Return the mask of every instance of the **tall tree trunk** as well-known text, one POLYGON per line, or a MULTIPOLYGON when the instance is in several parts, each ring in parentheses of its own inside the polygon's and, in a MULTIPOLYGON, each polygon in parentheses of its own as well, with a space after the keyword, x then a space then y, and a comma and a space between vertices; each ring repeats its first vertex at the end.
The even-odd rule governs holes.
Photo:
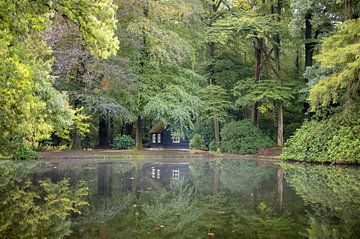
POLYGON ((209 71, 210 75, 209 82, 210 85, 215 84, 216 84, 215 71, 215 44, 214 42, 210 42, 209 45, 209 52, 210 58, 209 71))
MULTIPOLYGON (((218 83, 216 82, 215 69, 215 44, 214 42, 210 42, 208 45, 209 50, 210 62, 208 68, 210 76, 209 79, 209 84, 212 85, 218 83)), ((214 124, 214 130, 216 146, 218 149, 220 146, 220 131, 219 120, 214 118, 213 120, 214 124)))
POLYGON ((278 103, 277 114, 277 144, 278 146, 282 146, 283 144, 283 121, 284 123, 283 114, 283 103, 281 102, 278 103))
POLYGON ((214 120, 214 127, 215 139, 217 150, 220 146, 220 123, 218 119, 214 119, 213 122, 214 120))
POLYGON ((108 132, 107 125, 107 120, 105 116, 100 114, 99 117, 99 146, 104 147, 107 145, 107 136, 108 132))
POLYGON ((252 107, 252 118, 253 126, 257 128, 258 128, 258 104, 259 103, 255 102, 252 107))
POLYGON ((140 150, 143 149, 142 136, 142 119, 140 115, 138 115, 138 118, 136 124, 136 141, 135 148, 136 150, 140 150))
POLYGON ((352 16, 352 11, 351 0, 345 0, 344 3, 344 7, 345 17, 346 19, 350 19, 352 16))
POLYGON ((114 131, 115 127, 114 122, 114 118, 112 115, 110 118, 110 144, 113 144, 114 136, 114 131))
MULTIPOLYGON (((274 37, 275 44, 274 45, 274 52, 275 68, 277 77, 277 81, 278 85, 282 85, 281 71, 280 58, 280 44, 281 42, 279 33, 276 33, 274 37)), ((278 101, 277 106, 277 145, 282 147, 283 143, 283 103, 278 101)), ((277 3, 276 9, 277 13, 277 20, 280 21, 281 9, 281 0, 278 0, 277 3)), ((272 4, 272 12, 274 15, 274 7, 272 4)))
MULTIPOLYGON (((254 54, 255 58, 255 80, 254 84, 258 84, 260 80, 261 73, 262 53, 262 49, 263 39, 261 38, 255 38, 255 50, 254 54)), ((258 104, 259 103, 255 102, 252 108, 252 118, 253 126, 257 128, 258 128, 258 104)))
POLYGON ((314 43, 312 37, 312 15, 313 14, 309 13, 305 16, 305 68, 313 65, 313 57, 314 43))
POLYGON ((301 71, 300 68, 301 67, 300 64, 300 54, 299 50, 296 51, 295 66, 295 71, 297 75, 299 75, 301 71))
MULTIPOLYGON (((313 52, 315 44, 312 36, 312 21, 311 23, 312 17, 312 13, 308 13, 305 17, 305 71, 307 67, 311 67, 313 64, 313 52)), ((310 107, 309 103, 305 101, 304 104, 304 112, 305 114, 309 111, 308 110, 310 107)), ((306 82, 308 82, 308 79, 305 79, 306 82)))

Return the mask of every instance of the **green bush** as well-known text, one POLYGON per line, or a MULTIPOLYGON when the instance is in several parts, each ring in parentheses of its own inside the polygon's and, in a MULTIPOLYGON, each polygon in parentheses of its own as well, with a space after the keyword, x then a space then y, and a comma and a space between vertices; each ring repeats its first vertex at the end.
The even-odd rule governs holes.
POLYGON ((135 142, 130 136, 126 135, 119 135, 115 137, 112 147, 114 148, 112 149, 130 149, 134 147, 135 146, 135 142))
POLYGON ((258 129, 254 127, 250 121, 246 120, 242 121, 234 121, 229 123, 225 125, 221 131, 222 142, 221 145, 221 151, 228 153, 234 153, 247 154, 256 153, 259 149, 263 148, 267 148, 273 146, 274 144, 273 140, 268 136, 258 129))
POLYGON ((209 144, 209 148, 208 146, 209 150, 210 151, 214 151, 212 152, 217 151, 218 148, 217 147, 215 140, 212 140, 209 144))
POLYGON ((201 150, 205 150, 206 148, 205 142, 203 136, 199 134, 194 134, 191 140, 190 139, 189 147, 192 149, 201 150))
POLYGON ((360 114, 355 111, 350 114, 338 113, 327 119, 322 119, 321 121, 313 120, 305 122, 287 142, 282 154, 280 158, 287 159, 293 159, 302 161, 317 162, 357 163, 360 163, 360 114))
POLYGON ((36 153, 26 142, 22 142, 19 146, 15 151, 13 154, 13 159, 17 160, 34 159, 36 158, 36 153))

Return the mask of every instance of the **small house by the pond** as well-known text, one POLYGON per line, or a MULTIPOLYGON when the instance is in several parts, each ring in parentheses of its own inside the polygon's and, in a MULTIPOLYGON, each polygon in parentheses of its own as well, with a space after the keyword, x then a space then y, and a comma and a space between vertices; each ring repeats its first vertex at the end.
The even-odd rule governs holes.
POLYGON ((190 140, 181 138, 180 135, 171 132, 171 126, 166 126, 161 122, 159 123, 158 123, 151 129, 149 134, 150 138, 150 148, 163 148, 184 149, 188 149, 189 147, 189 141, 190 140))

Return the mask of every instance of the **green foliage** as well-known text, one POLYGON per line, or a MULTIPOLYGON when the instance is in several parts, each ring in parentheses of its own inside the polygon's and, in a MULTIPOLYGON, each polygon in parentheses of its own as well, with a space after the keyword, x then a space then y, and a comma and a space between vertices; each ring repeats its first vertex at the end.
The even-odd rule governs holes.
POLYGON ((192 149, 201 150, 205 150, 206 148, 205 140, 204 139, 202 135, 198 134, 194 134, 191 139, 189 145, 190 148, 192 149))
POLYGON ((217 151, 218 148, 216 144, 215 140, 212 140, 209 144, 208 148, 210 152, 211 151, 213 152, 217 151))
POLYGON ((30 179, 26 178, 27 173, 29 173, 28 169, 34 167, 35 163, 25 168, 23 164, 9 163, 2 163, 0 166, 0 177, 2 180, 0 184, 0 237, 9 239, 22 237, 23 238, 62 238, 70 233, 70 214, 80 214, 80 209, 88 204, 84 199, 88 192, 88 188, 82 183, 78 184, 76 188, 71 188, 69 180, 65 179, 56 183, 46 180, 39 181, 38 184, 32 184, 30 179))
POLYGON ((265 113, 269 111, 274 111, 276 108, 276 103, 281 102, 287 103, 293 98, 290 87, 280 86, 273 80, 263 80, 256 84, 253 79, 248 79, 244 81, 239 81, 234 88, 234 94, 237 98, 236 103, 239 106, 250 106, 256 102, 259 104, 258 108, 260 112, 265 113))
POLYGON ((173 129, 180 134, 181 138, 185 136, 188 130, 195 128, 193 122, 198 113, 200 108, 202 107, 202 103, 198 97, 191 94, 180 86, 176 85, 169 85, 158 94, 152 97, 150 101, 145 105, 144 110, 145 115, 154 119, 158 121, 162 121, 165 125, 169 124, 172 125, 173 129))
POLYGON ((135 146, 135 142, 130 136, 126 135, 120 135, 116 136, 112 145, 112 148, 115 149, 131 149, 135 146))
POLYGON ((359 185, 360 176, 357 168, 347 167, 337 167, 317 165, 291 164, 284 163, 280 165, 284 172, 286 180, 289 184, 302 199, 306 203, 311 207, 307 210, 309 219, 307 233, 310 238, 357 238, 359 234, 359 220, 355 219, 359 213, 360 207, 360 183, 359 185))
POLYGON ((296 131, 295 135, 288 140, 281 156, 284 159, 294 159, 303 161, 320 162, 353 163, 359 163, 360 147, 360 119, 359 109, 352 109, 352 112, 347 111, 347 113, 339 112, 327 119, 323 119, 319 121, 315 120, 311 120, 306 122, 296 131))
POLYGON ((274 143, 269 136, 263 134, 260 130, 255 128, 250 121, 245 120, 236 122, 234 121, 224 125, 221 131, 222 142, 221 149, 222 152, 231 153, 236 153, 245 154, 256 153, 259 149, 264 148, 273 147, 274 143))
POLYGON ((228 98, 227 93, 224 88, 214 85, 207 85, 209 86, 205 87, 201 93, 201 98, 205 105, 205 109, 206 115, 210 116, 211 118, 216 119, 220 121, 224 121, 228 118, 228 114, 227 110, 231 107, 231 103, 228 98))
POLYGON ((213 121, 212 119, 206 118, 200 118, 200 119, 196 121, 195 130, 194 128, 193 134, 198 134, 202 136, 206 146, 210 144, 210 143, 214 138, 213 121))
POLYGON ((51 75, 52 69, 51 48, 45 40, 45 36, 51 28, 57 16, 61 16, 77 25, 81 33, 82 41, 92 53, 105 58, 115 53, 118 47, 118 39, 114 36, 115 26, 115 7, 110 0, 99 1, 88 0, 74 1, 70 0, 52 1, 20 1, 6 0, 0 2, 0 14, 1 18, 0 29, 0 58, 5 60, 0 62, 0 122, 1 140, 0 151, 9 153, 19 146, 15 143, 25 140, 36 147, 38 141, 49 138, 50 134, 57 130, 62 130, 71 124, 71 110, 66 101, 66 96, 53 89, 52 84, 54 79, 51 75))
POLYGON ((359 99, 359 93, 360 88, 359 79, 360 64, 359 60, 360 54, 360 19, 355 20, 349 20, 338 26, 338 32, 327 38, 323 41, 321 53, 315 57, 320 63, 321 67, 326 68, 330 68, 334 72, 320 80, 317 84, 313 85, 310 90, 309 98, 312 110, 316 110, 321 107, 327 107, 333 104, 346 104, 353 103, 353 101, 359 99))
POLYGON ((35 159, 37 155, 35 151, 31 148, 27 142, 22 142, 18 147, 14 153, 13 154, 13 159, 18 160, 35 159))
POLYGON ((275 33, 283 32, 285 28, 270 15, 261 14, 257 14, 256 10, 257 7, 250 6, 253 7, 254 12, 250 11, 246 11, 240 10, 237 15, 233 14, 228 17, 229 18, 222 19, 216 22, 215 26, 212 31, 215 35, 219 30, 224 32, 228 31, 228 38, 234 34, 239 35, 247 39, 251 39, 255 37, 260 38, 267 38, 271 41, 272 40, 271 36, 275 33))
MULTIPOLYGON (((249 208, 244 207, 243 195, 239 198, 233 199, 224 192, 206 195, 197 192, 195 188, 178 181, 171 184, 169 188, 157 191, 152 190, 142 194, 139 198, 132 196, 127 196, 115 199, 116 205, 120 200, 121 204, 121 208, 116 215, 102 223, 98 223, 89 225, 86 231, 90 231, 97 236, 104 231, 108 237, 140 238, 145 237, 154 238, 172 238, 177 239, 190 237, 195 238, 203 238, 214 236, 221 238, 294 238, 302 238, 297 235, 296 225, 292 219, 286 214, 280 214, 269 205, 271 204, 264 201, 253 203, 251 199, 250 192, 252 192, 253 186, 259 184, 251 184, 250 188, 247 179, 243 180, 238 180, 249 188, 248 192, 250 205, 249 208)), ((236 171, 242 168, 226 167, 226 171, 222 175, 231 171, 236 171)), ((212 183, 208 173, 205 183, 212 183)), ((199 178, 195 178, 194 182, 199 183, 199 178)), ((238 179, 242 177, 232 177, 232 179, 238 179)), ((204 187, 201 183, 199 190, 204 187)), ((243 170, 247 173, 255 171, 250 171, 243 170)), ((251 167, 243 167, 248 170, 251 167)), ((249 180, 253 176, 249 174, 249 180)), ((255 182, 261 182, 259 179, 255 182)))

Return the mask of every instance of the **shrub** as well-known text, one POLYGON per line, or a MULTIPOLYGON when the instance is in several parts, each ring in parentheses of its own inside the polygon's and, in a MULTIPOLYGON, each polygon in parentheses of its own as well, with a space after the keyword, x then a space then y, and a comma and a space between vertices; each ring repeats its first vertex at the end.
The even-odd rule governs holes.
POLYGON ((119 135, 115 137, 112 147, 114 148, 112 149, 130 149, 134 147, 135 146, 135 142, 130 136, 126 135, 119 135))
POLYGON ((332 136, 330 130, 327 123, 313 120, 311 121, 304 122, 302 126, 298 129, 296 131, 295 135, 290 137, 290 138, 286 143, 281 157, 291 159, 295 159, 305 161, 310 161, 315 158, 318 158, 321 162, 326 155, 328 145, 327 145, 332 136))
POLYGON ((13 155, 13 159, 17 160, 34 159, 36 158, 36 153, 26 142, 22 142, 19 146, 14 152, 13 155))
POLYGON ((204 139, 202 135, 198 134, 194 134, 191 140, 190 141, 189 146, 191 149, 204 150, 206 149, 206 147, 204 139))
POLYGON ((218 148, 217 147, 215 140, 212 140, 209 144, 209 148, 208 146, 209 150, 210 151, 217 151, 218 148))
POLYGON ((255 153, 261 148, 265 148, 270 147, 274 145, 274 143, 270 137, 266 135, 261 131, 253 126, 251 122, 247 120, 242 121, 234 121, 229 123, 225 125, 221 131, 222 142, 221 145, 221 151, 228 153, 235 153, 246 154, 255 153))
POLYGON ((315 162, 360 163, 360 113, 355 111, 350 114, 345 114, 342 112, 336 114, 327 119, 322 119, 321 121, 313 120, 305 122, 287 142, 282 154, 281 153, 281 158, 286 159, 293 159, 303 161, 315 162))

